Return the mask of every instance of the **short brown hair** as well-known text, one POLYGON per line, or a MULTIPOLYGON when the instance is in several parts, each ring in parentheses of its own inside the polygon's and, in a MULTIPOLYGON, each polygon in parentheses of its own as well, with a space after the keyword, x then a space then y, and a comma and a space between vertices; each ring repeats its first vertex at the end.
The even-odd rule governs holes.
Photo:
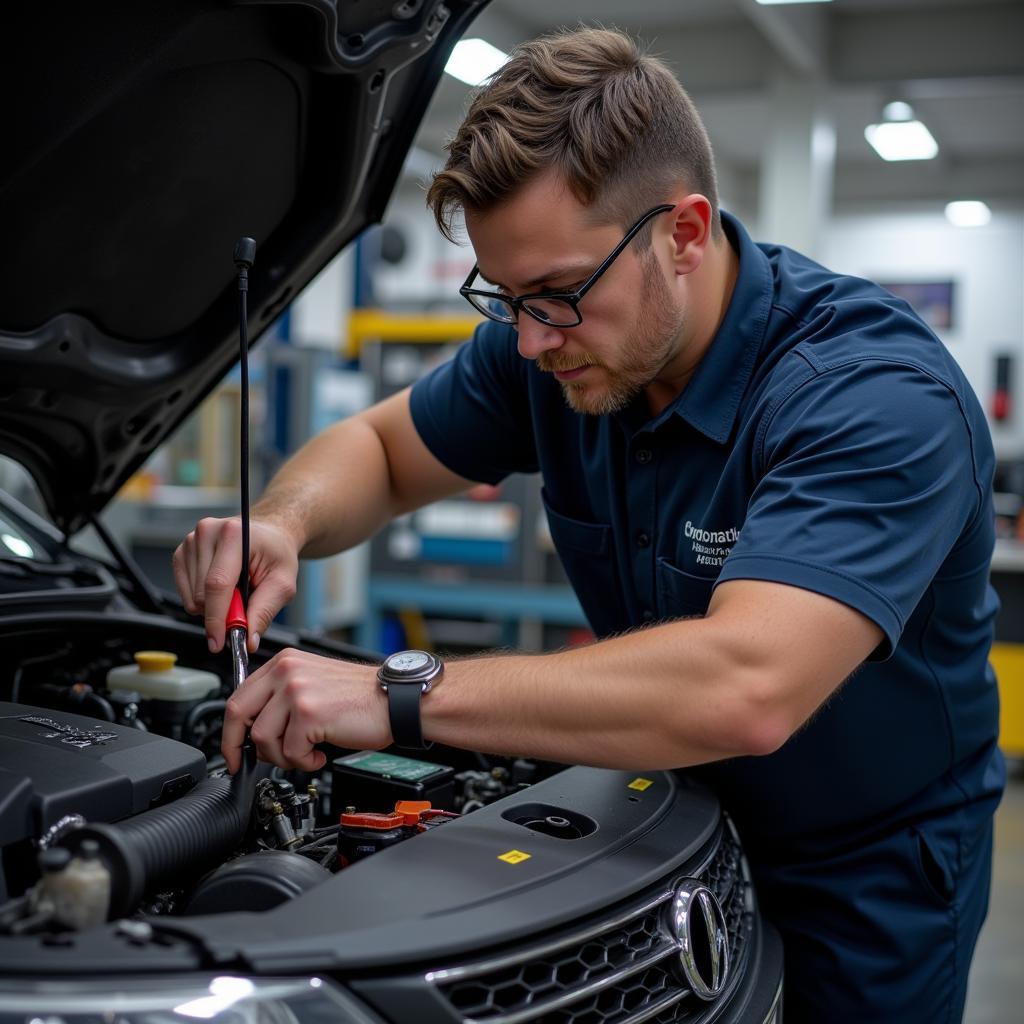
MULTIPOLYGON (((664 200, 670 189, 682 183, 711 201, 715 231, 720 230, 714 160, 704 124, 688 95, 663 62, 641 52, 629 36, 614 30, 588 28, 551 34, 520 45, 474 99, 466 117, 449 145, 446 165, 434 178, 426 197, 442 233, 453 241, 453 218, 459 209, 482 213, 502 203, 531 178, 548 170, 557 170, 580 203, 595 210, 602 218, 625 226, 647 208, 664 200)), ((649 243, 649 229, 640 235, 641 244, 649 243)))

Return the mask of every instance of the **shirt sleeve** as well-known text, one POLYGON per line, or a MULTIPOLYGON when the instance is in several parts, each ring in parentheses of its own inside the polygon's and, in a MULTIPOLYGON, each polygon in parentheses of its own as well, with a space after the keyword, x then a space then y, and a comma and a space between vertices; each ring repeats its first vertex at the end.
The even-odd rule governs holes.
POLYGON ((724 564, 719 579, 761 579, 798 586, 839 600, 870 618, 884 631, 885 640, 872 658, 886 659, 895 648, 908 618, 967 525, 979 514, 982 503, 969 424, 957 393, 922 368, 879 360, 867 360, 817 373, 802 384, 770 414, 763 430, 758 477, 736 545, 724 564))
POLYGON ((461 345, 452 359, 440 365, 414 385, 409 403, 414 424, 425 445, 447 468, 468 479, 495 485, 513 472, 532 473, 539 469, 529 402, 526 374, 530 363, 518 354, 515 332, 511 327, 487 320, 476 329, 471 340, 461 345))

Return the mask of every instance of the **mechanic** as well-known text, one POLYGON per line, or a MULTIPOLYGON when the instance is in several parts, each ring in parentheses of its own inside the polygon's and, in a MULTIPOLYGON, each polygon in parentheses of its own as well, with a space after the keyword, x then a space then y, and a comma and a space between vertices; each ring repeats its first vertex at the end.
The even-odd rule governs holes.
MULTIPOLYGON (((487 752, 625 769, 690 768, 716 791, 736 821, 751 857, 762 908, 783 934, 787 961, 785 1019, 792 1022, 941 1022, 961 1019, 970 961, 989 895, 993 812, 1005 781, 997 737, 997 689, 987 661, 997 603, 987 579, 993 540, 993 453, 984 415, 955 361, 907 305, 869 282, 837 275, 786 247, 754 244, 738 221, 718 208, 712 152, 698 114, 671 72, 620 33, 587 28, 523 44, 475 99, 427 198, 443 232, 461 211, 478 263, 461 292, 489 318, 455 357, 408 390, 329 428, 288 461, 253 510, 250 620, 257 635, 294 593, 299 557, 321 557, 364 541, 390 517, 508 474, 541 472, 552 538, 599 641, 588 646, 542 655, 488 656, 450 662, 435 686, 393 717, 374 668, 287 650, 259 669, 228 703, 222 748, 232 771, 247 727, 263 760, 311 772, 325 765, 319 742, 364 749, 425 739, 487 752)), ((174 554, 175 577, 187 610, 204 614, 212 650, 221 649, 227 606, 241 563, 239 520, 202 520, 174 554)))

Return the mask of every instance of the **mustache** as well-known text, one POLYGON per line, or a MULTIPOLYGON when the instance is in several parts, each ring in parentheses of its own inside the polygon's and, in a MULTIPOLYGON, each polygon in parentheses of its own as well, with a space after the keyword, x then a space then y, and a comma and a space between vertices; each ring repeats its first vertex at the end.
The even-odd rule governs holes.
POLYGON ((537 368, 543 372, 566 372, 589 366, 597 365, 597 360, 585 353, 567 354, 545 351, 538 356, 535 361, 537 368))

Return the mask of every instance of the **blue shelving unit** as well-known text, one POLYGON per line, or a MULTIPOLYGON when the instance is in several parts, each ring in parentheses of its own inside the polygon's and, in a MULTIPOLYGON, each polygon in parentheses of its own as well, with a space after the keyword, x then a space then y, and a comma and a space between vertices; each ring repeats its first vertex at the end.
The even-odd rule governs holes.
POLYGON ((374 650, 389 646, 382 632, 386 613, 403 608, 413 608, 425 614, 478 617, 505 622, 515 626, 523 619, 540 620, 551 624, 574 627, 586 627, 587 623, 577 598, 570 587, 561 585, 476 581, 445 583, 378 574, 370 578, 367 594, 367 609, 357 637, 359 646, 374 650))

